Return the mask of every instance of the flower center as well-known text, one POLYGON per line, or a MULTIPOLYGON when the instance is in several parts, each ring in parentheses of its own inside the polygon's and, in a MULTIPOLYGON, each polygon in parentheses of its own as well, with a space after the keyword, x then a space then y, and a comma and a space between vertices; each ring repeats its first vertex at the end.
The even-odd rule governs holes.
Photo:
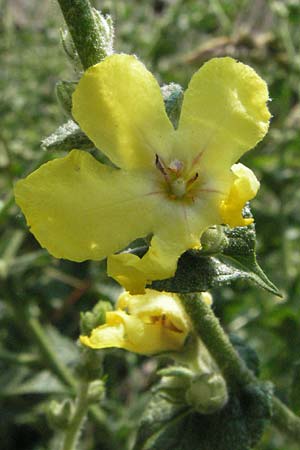
POLYGON ((176 179, 170 184, 170 189, 171 191, 176 197, 181 198, 186 194, 186 181, 182 178, 180 177, 176 179))
POLYGON ((175 199, 181 199, 185 197, 192 198, 192 195, 188 194, 194 186, 195 183, 198 178, 198 173, 196 172, 192 177, 188 176, 184 176, 184 165, 182 161, 176 160, 173 161, 167 166, 161 158, 156 154, 156 158, 155 162, 156 168, 160 171, 163 176, 165 184, 167 188, 167 192, 170 198, 175 199))

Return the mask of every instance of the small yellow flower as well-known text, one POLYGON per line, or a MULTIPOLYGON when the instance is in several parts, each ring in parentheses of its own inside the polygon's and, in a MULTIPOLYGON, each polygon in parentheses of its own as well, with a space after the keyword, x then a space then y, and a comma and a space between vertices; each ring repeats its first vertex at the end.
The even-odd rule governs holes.
POLYGON ((119 297, 116 311, 106 312, 106 323, 98 327, 93 330, 90 337, 86 336, 81 336, 80 340, 82 344, 97 349, 115 347, 146 355, 150 355, 168 351, 180 351, 183 347, 185 340, 191 329, 191 325, 188 317, 185 312, 177 295, 169 293, 163 293, 148 289, 144 295, 130 295, 127 291, 119 297))
POLYGON ((68 156, 46 163, 24 180, 18 182, 15 189, 16 200, 22 209, 32 232, 43 247, 56 257, 75 261, 108 259, 108 273, 133 293, 142 293, 146 284, 154 280, 167 278, 174 275, 179 257, 188 248, 199 248, 201 235, 211 225, 226 223, 232 226, 247 225, 250 220, 242 218, 242 209, 246 201, 254 197, 260 185, 251 170, 240 164, 234 164, 245 152, 255 146, 267 133, 270 116, 267 106, 268 92, 265 82, 249 67, 230 58, 215 58, 206 63, 192 78, 184 97, 178 128, 174 129, 166 113, 159 85, 151 74, 134 56, 115 54, 87 70, 81 79, 73 96, 73 115, 83 130, 100 150, 109 158, 115 167, 102 164, 85 151, 73 150, 68 156), (150 248, 142 258, 129 253, 116 254, 137 238, 152 235, 150 248))

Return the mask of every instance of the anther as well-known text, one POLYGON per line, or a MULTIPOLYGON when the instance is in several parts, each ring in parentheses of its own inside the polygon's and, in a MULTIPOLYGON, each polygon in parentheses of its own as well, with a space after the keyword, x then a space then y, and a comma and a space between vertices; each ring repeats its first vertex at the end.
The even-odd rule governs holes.
POLYGON ((161 158, 160 158, 157 153, 155 156, 155 165, 158 170, 162 173, 165 179, 168 184, 170 183, 170 178, 168 173, 168 169, 167 169, 165 164, 161 158))
POLYGON ((199 176, 198 172, 196 172, 194 176, 188 180, 186 184, 187 190, 191 187, 193 183, 197 180, 199 176))

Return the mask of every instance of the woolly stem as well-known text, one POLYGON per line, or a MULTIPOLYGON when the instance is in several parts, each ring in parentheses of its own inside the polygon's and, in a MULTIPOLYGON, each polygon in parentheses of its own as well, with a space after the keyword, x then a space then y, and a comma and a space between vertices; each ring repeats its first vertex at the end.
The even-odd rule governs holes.
POLYGON ((89 383, 83 381, 79 386, 78 391, 78 395, 76 401, 75 408, 71 422, 65 433, 62 450, 74 450, 76 449, 82 426, 88 410, 89 405, 88 394, 89 383))
MULTIPOLYGON (((195 330, 217 363, 221 371, 229 386, 237 389, 250 383, 257 383, 259 382, 253 373, 249 370, 232 345, 211 308, 195 294, 181 294, 180 297, 183 305, 193 324, 195 330)), ((275 396, 273 396, 272 405, 273 412, 271 420, 273 425, 279 429, 288 438, 296 442, 300 442, 300 418, 296 415, 283 403, 275 396)))
POLYGON ((89 0, 58 0, 62 12, 77 51, 84 70, 85 69, 101 61, 106 55, 103 49, 101 36, 98 24, 94 14, 89 0))

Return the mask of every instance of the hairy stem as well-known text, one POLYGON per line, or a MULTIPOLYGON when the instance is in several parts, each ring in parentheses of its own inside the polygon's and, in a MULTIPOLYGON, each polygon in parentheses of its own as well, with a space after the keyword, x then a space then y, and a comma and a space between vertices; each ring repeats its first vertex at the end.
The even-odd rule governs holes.
POLYGON ((181 294, 181 300, 186 311, 190 317, 197 333, 201 338, 213 357, 216 361, 228 384, 233 387, 243 386, 256 380, 254 374, 249 370, 232 345, 211 308, 196 295, 192 294, 185 295, 181 294))
MULTIPOLYGON (((217 363, 229 386, 234 388, 238 388, 250 383, 259 383, 254 374, 249 370, 232 345, 211 308, 205 303, 195 294, 181 294, 180 296, 182 303, 192 322, 195 330, 206 346, 217 363)), ((300 442, 300 418, 296 415, 284 404, 280 401, 277 397, 273 396, 273 408, 272 423, 285 435, 296 442, 300 442)))
POLYGON ((101 34, 90 3, 89 0, 58 0, 62 12, 77 51, 84 70, 85 69, 101 61, 105 56, 101 42, 101 34))
POLYGON ((276 397, 274 395, 273 400, 273 414, 272 421, 275 426, 283 433, 296 442, 300 442, 300 418, 294 414, 291 410, 276 397))
POLYGON ((89 405, 88 394, 89 383, 83 381, 79 386, 74 413, 70 424, 66 430, 63 443, 62 450, 75 450, 77 446, 78 438, 79 440, 82 425, 87 413, 89 405))
POLYGON ((34 317, 29 317, 27 321, 28 328, 30 329, 31 333, 34 337, 35 341, 38 345, 40 351, 45 360, 52 370, 58 377, 61 380, 68 386, 72 388, 76 388, 76 382, 69 370, 58 358, 54 350, 49 342, 49 338, 45 334, 43 329, 39 321, 34 317))

